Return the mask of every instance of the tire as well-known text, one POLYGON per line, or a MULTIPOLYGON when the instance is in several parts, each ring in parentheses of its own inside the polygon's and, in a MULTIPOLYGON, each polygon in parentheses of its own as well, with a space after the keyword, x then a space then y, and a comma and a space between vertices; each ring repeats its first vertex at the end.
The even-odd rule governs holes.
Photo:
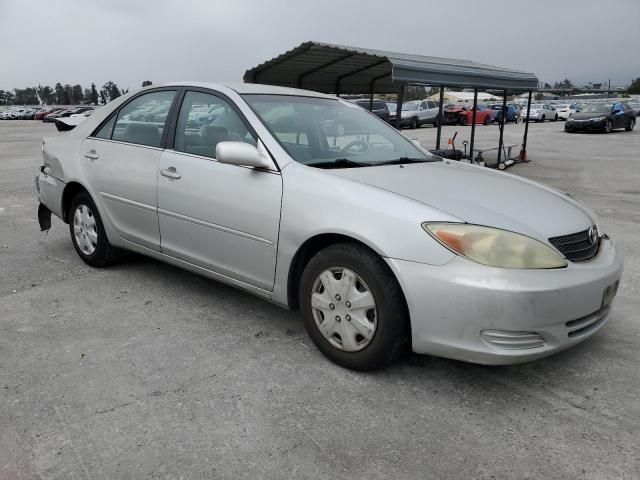
POLYGON ((417 118, 413 117, 410 122, 410 129, 415 129, 419 127, 418 121, 417 118))
POLYGON ((545 121, 545 115, 543 115, 540 120, 541 123, 544 123, 545 121))
POLYGON ((405 352, 409 342, 409 316, 404 296, 397 281, 387 265, 379 256, 365 247, 350 243, 341 243, 330 246, 316 254, 306 266, 301 279, 299 303, 302 311, 305 328, 314 344, 329 359, 342 367, 359 371, 370 371, 385 367, 405 352), (374 306, 364 311, 368 307, 354 308, 348 301, 359 297, 363 305, 374 306), (354 279, 348 288, 341 287, 344 273, 354 279), (368 338, 358 332, 372 335, 368 338), (317 299, 314 308, 312 297, 317 299), (365 321, 356 321, 357 316, 365 321), (350 341, 343 341, 343 336, 350 341), (335 318, 331 317, 336 312, 335 318))
POLYGON ((85 192, 81 192, 75 196, 71 204, 68 216, 70 234, 75 250, 84 262, 93 267, 104 267, 114 263, 122 257, 124 252, 112 246, 108 241, 100 215, 90 195, 85 192))
POLYGON ((460 121, 460 125, 465 126, 467 126, 469 122, 467 117, 465 116, 461 116, 460 121))
POLYGON ((633 131, 635 124, 635 118, 631 118, 628 123, 625 127, 625 130, 628 131, 633 131))
POLYGON ((491 118, 488 114, 488 116, 486 116, 484 121, 483 122, 484 126, 489 125, 491 124, 491 118))
POLYGON ((555 116, 551 121, 555 122, 556 120, 557 122, 558 118, 557 113, 555 116))
POLYGON ((613 126, 611 120, 607 119, 605 122, 603 129, 603 133, 607 134, 612 132, 611 131, 613 130, 613 126))

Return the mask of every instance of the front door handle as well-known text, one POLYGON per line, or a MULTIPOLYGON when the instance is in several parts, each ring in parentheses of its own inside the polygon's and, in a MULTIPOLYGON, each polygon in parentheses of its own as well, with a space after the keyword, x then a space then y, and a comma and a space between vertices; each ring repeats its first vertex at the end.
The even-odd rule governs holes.
POLYGON ((170 167, 167 169, 163 169, 159 172, 164 176, 173 179, 179 179, 181 178, 181 174, 177 173, 175 167, 170 167))
POLYGON ((99 158, 99 155, 94 151, 96 150, 90 150, 90 151, 85 153, 84 156, 86 158, 91 160, 95 160, 99 158))

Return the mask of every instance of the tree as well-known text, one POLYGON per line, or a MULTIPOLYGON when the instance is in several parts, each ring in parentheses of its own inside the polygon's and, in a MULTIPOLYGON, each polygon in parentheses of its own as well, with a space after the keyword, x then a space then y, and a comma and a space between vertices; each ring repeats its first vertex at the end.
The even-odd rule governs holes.
POLYGON ((59 105, 65 104, 64 103, 64 89, 62 85, 58 82, 59 83, 56 83, 54 87, 55 97, 55 103, 59 105))
POLYGON ((631 94, 640 94, 640 77, 639 77, 634 80, 631 83, 628 89, 628 93, 631 94))
POLYGON ((142 82, 142 87, 150 86, 152 85, 152 81, 148 80, 146 80, 142 82))
POLYGON ((103 86, 100 92, 101 97, 105 103, 113 100, 122 95, 116 84, 111 81, 107 81, 103 86))
POLYGON ((64 84, 64 104, 69 106, 72 102, 72 86, 68 84, 64 84))
POLYGON ((404 101, 419 100, 425 98, 425 89, 423 86, 415 85, 409 85, 405 87, 404 101))
POLYGON ((544 98, 544 94, 540 92, 539 92, 535 94, 535 100, 543 100, 544 98))
POLYGON ((97 106, 99 102, 99 98, 98 93, 96 87, 94 83, 92 83, 91 86, 90 102, 89 103, 97 106))
POLYGON ((71 94, 71 99, 73 104, 78 105, 82 103, 83 101, 83 90, 81 85, 77 84, 72 87, 71 94))

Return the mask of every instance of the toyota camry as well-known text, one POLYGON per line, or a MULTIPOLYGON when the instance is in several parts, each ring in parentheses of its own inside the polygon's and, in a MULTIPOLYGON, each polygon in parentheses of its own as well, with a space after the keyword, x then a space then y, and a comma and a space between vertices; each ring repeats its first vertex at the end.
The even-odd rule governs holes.
POLYGON ((70 131, 42 140, 43 162, 35 180, 41 205, 38 213, 41 229, 51 228, 51 212, 68 224, 71 241, 79 257, 92 267, 104 267, 121 259, 125 250, 137 252, 245 290, 293 310, 300 310, 308 335, 322 353, 341 366, 361 371, 383 367, 406 350, 486 364, 509 364, 533 360, 570 347, 590 337, 606 323, 624 264, 615 246, 591 210, 563 192, 516 176, 435 157, 368 111, 339 98, 307 91, 251 84, 229 85, 182 83, 144 89, 116 99, 70 131), (195 112, 216 112, 199 122, 193 122, 195 112))

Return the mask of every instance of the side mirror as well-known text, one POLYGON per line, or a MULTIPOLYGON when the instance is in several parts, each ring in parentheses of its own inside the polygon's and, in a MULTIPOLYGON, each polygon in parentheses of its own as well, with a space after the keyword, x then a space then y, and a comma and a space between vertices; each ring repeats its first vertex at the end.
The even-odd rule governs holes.
POLYGON ((216 147, 216 160, 221 163, 241 166, 245 166, 257 168, 271 168, 270 162, 266 160, 256 147, 245 142, 231 141, 224 141, 218 143, 216 147))

